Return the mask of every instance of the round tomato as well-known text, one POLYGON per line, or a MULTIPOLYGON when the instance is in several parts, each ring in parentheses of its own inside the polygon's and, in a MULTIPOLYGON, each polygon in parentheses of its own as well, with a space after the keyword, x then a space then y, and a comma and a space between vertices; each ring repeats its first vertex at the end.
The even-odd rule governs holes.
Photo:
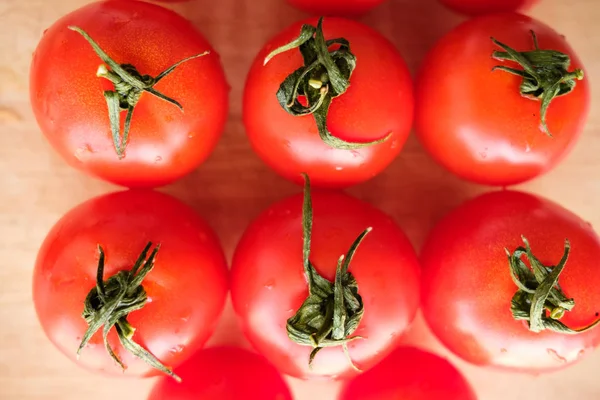
POLYGON ((288 0, 289 4, 303 11, 318 15, 335 15, 339 16, 343 15, 350 16, 355 16, 363 14, 367 12, 386 1, 387 0, 288 0))
POLYGON ((527 10, 540 0, 439 0, 442 4, 451 9, 464 14, 471 15, 488 14, 498 12, 509 12, 522 10, 523 11, 527 10))
POLYGON ((183 383, 177 383, 173 379, 163 378, 154 386, 148 400, 292 400, 292 395, 285 381, 279 373, 264 357, 240 348, 230 347, 216 347, 201 351, 177 369, 176 373, 183 378, 183 383))
POLYGON ((120 185, 131 187, 152 187, 169 183, 189 173, 208 157, 220 137, 227 117, 229 89, 217 54, 203 36, 186 20, 171 11, 156 5, 135 1, 103 1, 87 5, 61 18, 46 31, 34 53, 30 76, 30 95, 32 107, 40 128, 52 145, 68 163, 91 174, 120 185), (107 54, 103 59, 92 46, 92 40, 107 54), (180 61, 184 61, 165 75, 160 75, 180 61))
POLYGON ((476 400, 476 396, 469 384, 457 369, 447 360, 431 353, 412 347, 400 347, 372 369, 346 383, 338 400, 436 400, 440 399, 451 400, 476 400))
POLYGON ((212 334, 224 305, 228 287, 226 262, 217 238, 208 225, 190 208, 172 197, 157 192, 140 190, 114 193, 92 199, 72 209, 51 229, 39 251, 33 277, 33 299, 39 320, 47 336, 65 355, 87 369, 122 375, 118 360, 128 374, 142 376, 154 375, 160 370, 167 373, 197 351, 212 334), (102 287, 97 282, 97 273, 102 279, 102 287), (114 351, 113 358, 105 345, 114 351), (104 343, 103 333, 109 334, 104 343))
POLYGON ((291 197, 273 205, 255 220, 246 231, 236 249, 232 266, 232 298, 234 307, 241 320, 244 332, 251 343, 282 372, 297 377, 343 377, 352 375, 355 369, 368 369, 383 358, 397 345, 401 335, 411 322, 418 306, 418 262, 411 244, 391 218, 366 203, 340 193, 330 192, 316 192, 312 199, 314 207, 304 204, 302 195, 291 197), (314 232, 311 225, 314 218, 314 232))
POLYGON ((589 109, 590 91, 587 79, 577 80, 584 77, 582 64, 564 38, 543 23, 519 14, 507 13, 479 17, 466 22, 449 33, 436 44, 424 61, 418 78, 416 124, 419 139, 435 160, 452 172, 465 179, 480 183, 503 186, 524 182, 550 170, 570 151, 583 129, 589 109), (526 61, 537 78, 526 72, 526 78, 516 74, 524 74, 523 69, 517 62, 505 58, 512 57, 501 45, 512 48, 526 61), (536 40, 540 49, 553 51, 549 59, 548 52, 536 52, 536 40), (551 83, 562 77, 569 77, 557 86, 551 83), (547 59, 565 63, 549 65, 547 59), (542 110, 549 103, 545 117, 542 110), (561 95, 552 98, 556 89, 561 95), (542 90, 538 83, 547 88, 542 90))
POLYGON ((435 227, 423 249, 422 305, 423 313, 434 334, 455 354, 474 364, 530 372, 558 369, 576 361, 600 343, 600 328, 592 326, 600 311, 600 270, 595 266, 600 254, 600 240, 588 223, 560 206, 545 199, 521 192, 500 191, 483 195, 464 204, 449 214, 435 227))
POLYGON ((405 62, 391 43, 376 31, 358 22, 340 18, 307 19, 294 24, 270 40, 260 52, 250 70, 245 87, 243 103, 243 119, 250 142, 259 156, 280 175, 297 183, 302 183, 301 173, 308 173, 316 186, 344 187, 368 180, 384 170, 399 153, 408 136, 413 121, 413 93, 411 79, 405 62), (273 51, 298 38, 302 34, 305 42, 302 48, 304 55, 295 48, 274 55, 273 51), (322 58, 331 61, 327 68, 317 60, 317 48, 322 58), (323 40, 332 41, 328 48, 323 40))

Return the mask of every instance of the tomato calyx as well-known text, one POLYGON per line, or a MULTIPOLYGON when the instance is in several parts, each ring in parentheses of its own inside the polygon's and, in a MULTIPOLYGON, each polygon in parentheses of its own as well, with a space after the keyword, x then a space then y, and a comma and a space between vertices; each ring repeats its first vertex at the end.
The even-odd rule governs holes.
POLYGON ((162 364, 156 357, 132 340, 136 328, 131 326, 127 320, 129 314, 144 307, 147 301, 147 295, 142 285, 142 281, 153 268, 160 244, 155 247, 149 257, 147 255, 152 245, 151 241, 145 247, 130 271, 123 270, 103 281, 105 257, 102 247, 98 245, 99 257, 96 285, 88 294, 85 300, 82 316, 88 324, 88 328, 84 335, 77 351, 77 357, 96 332, 103 326, 103 337, 105 348, 113 360, 125 371, 126 367, 111 347, 108 340, 108 335, 111 329, 115 327, 120 342, 125 349, 154 368, 172 377, 178 381, 182 381, 173 371, 162 364))
POLYGON ((536 100, 541 100, 540 118, 542 131, 551 138, 552 136, 547 126, 546 117, 549 106, 554 98, 568 94, 576 87, 576 81, 584 79, 584 72, 580 69, 568 72, 572 60, 568 55, 557 51, 540 49, 535 32, 531 31, 535 50, 519 52, 492 37, 491 41, 506 51, 494 51, 493 57, 499 60, 517 62, 524 70, 503 66, 495 66, 492 70, 501 70, 524 78, 519 88, 521 95, 536 100))
POLYGON ((387 140, 392 134, 388 133, 384 138, 369 142, 349 142, 336 137, 329 132, 327 126, 327 117, 330 105, 333 99, 344 94, 350 86, 350 78, 356 66, 356 56, 350 51, 350 43, 344 38, 325 40, 322 28, 323 18, 321 16, 316 27, 308 24, 303 24, 299 37, 291 42, 272 51, 264 60, 264 66, 274 57, 287 51, 298 48, 303 57, 304 65, 286 77, 276 94, 278 102, 285 111, 294 116, 302 116, 313 115, 321 138, 330 147, 347 150, 361 148, 381 143, 387 140), (299 98, 306 99, 307 106, 303 105, 299 98), (337 46, 333 51, 329 48, 333 46, 337 46))
POLYGON ((177 101, 157 91, 154 87, 158 82, 173 72, 177 67, 186 62, 210 54, 208 51, 188 57, 169 67, 157 76, 141 75, 133 65, 116 63, 87 33, 77 26, 69 26, 70 29, 81 34, 92 47, 95 52, 106 65, 100 64, 96 75, 113 83, 115 90, 111 91, 104 91, 104 95, 108 108, 112 137, 117 156, 121 159, 125 156, 125 152, 128 140, 133 112, 135 107, 139 101, 143 92, 147 92, 177 107, 183 112, 183 106, 177 101), (122 137, 120 131, 120 117, 121 111, 127 111, 122 137))
POLYGON ((569 328, 559 320, 564 316, 565 312, 572 311, 575 305, 575 301, 566 297, 558 283, 559 277, 566 265, 570 251, 570 242, 566 240, 562 258, 556 266, 545 266, 534 255, 527 239, 522 237, 525 247, 519 247, 511 254, 509 250, 505 249, 509 261, 511 276, 518 289, 511 301, 511 311, 515 320, 527 321, 530 331, 538 333, 546 329, 563 334, 576 334, 590 330, 600 323, 600 319, 585 327, 578 329, 569 328), (521 257, 527 256, 531 268, 526 265, 521 257))
POLYGON ((308 283, 309 295, 293 317, 287 320, 286 328, 289 338, 295 343, 314 348, 309 357, 309 367, 320 350, 326 347, 342 346, 343 350, 354 369, 360 371, 352 361, 347 347, 348 343, 361 337, 352 335, 356 330, 364 314, 363 300, 358 292, 358 285, 355 278, 348 270, 352 259, 358 247, 372 228, 368 228, 360 234, 352 244, 346 255, 342 255, 338 260, 334 282, 330 282, 319 274, 309 259, 310 255, 313 211, 310 190, 310 178, 304 173, 305 183, 303 209, 303 260, 304 272, 308 283))

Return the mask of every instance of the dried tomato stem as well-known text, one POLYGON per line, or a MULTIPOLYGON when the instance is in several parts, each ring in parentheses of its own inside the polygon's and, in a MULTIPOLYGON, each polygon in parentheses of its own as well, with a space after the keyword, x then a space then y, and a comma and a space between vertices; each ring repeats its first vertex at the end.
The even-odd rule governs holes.
POLYGON ((580 69, 570 72, 568 70, 572 61, 568 55, 554 50, 540 50, 535 32, 531 31, 535 50, 519 52, 491 37, 491 40, 505 51, 494 51, 493 57, 502 61, 511 61, 520 65, 523 70, 502 66, 496 66, 492 70, 499 70, 523 77, 519 92, 524 96, 541 101, 540 119, 543 132, 550 137, 552 136, 547 125, 546 118, 548 109, 553 99, 560 96, 566 95, 574 89, 577 81, 584 79, 584 72, 580 69))
POLYGON ((531 331, 536 333, 547 329, 561 334, 575 334, 584 332, 593 328, 600 323, 600 319, 585 327, 577 329, 572 329, 559 321, 565 313, 572 310, 575 305, 575 301, 566 297, 559 284, 559 278, 566 265, 570 251, 570 242, 565 239, 565 248, 562 258, 556 266, 545 266, 534 256, 527 238, 521 237, 526 247, 519 247, 511 254, 509 250, 505 249, 509 262, 511 276, 518 289, 511 302, 511 311, 515 320, 527 321, 531 331), (522 260, 523 255, 528 259, 530 267, 522 260))
POLYGON ((183 111, 182 105, 175 100, 155 90, 154 86, 162 79, 167 76, 182 64, 193 59, 209 54, 209 51, 186 58, 172 65, 156 77, 140 74, 134 65, 126 64, 118 64, 84 31, 80 28, 75 26, 68 27, 82 35, 102 61, 108 65, 100 65, 97 72, 97 76, 111 81, 114 85, 114 91, 104 91, 104 96, 107 104, 114 147, 117 154, 120 159, 124 157, 129 135, 133 111, 143 92, 147 92, 161 99, 174 105, 183 111), (120 132, 120 111, 127 111, 123 135, 120 132))
POLYGON ((341 346, 354 369, 359 370, 352 361, 348 353, 347 343, 362 337, 352 335, 357 328, 364 313, 364 308, 356 280, 348 270, 353 257, 360 244, 373 228, 368 228, 357 237, 347 253, 339 258, 334 282, 330 282, 320 275, 310 261, 311 240, 313 213, 309 177, 304 173, 305 183, 303 209, 303 266, 308 285, 309 295, 293 317, 287 320, 287 327, 288 337, 297 344, 314 347, 309 358, 309 367, 318 353, 322 348, 341 346))
POLYGON ((135 330, 126 319, 129 314, 144 307, 147 300, 146 292, 141 284, 144 279, 153 268, 160 245, 156 245, 149 257, 148 255, 153 243, 148 243, 130 271, 120 271, 106 280, 103 280, 105 260, 105 255, 102 247, 98 245, 99 258, 96 282, 96 286, 87 295, 84 305, 83 317, 88 324, 88 328, 84 335, 77 351, 78 358, 83 348, 89 343, 95 333, 102 327, 103 338, 105 347, 112 359, 124 370, 126 367, 110 346, 107 335, 114 326, 119 339, 125 349, 154 368, 172 377, 178 381, 182 381, 173 371, 162 364, 155 356, 133 341, 135 330))
POLYGON ((329 146, 338 149, 356 149, 373 145, 384 142, 391 136, 391 132, 387 132, 383 138, 369 142, 351 142, 343 140, 332 135, 327 128, 327 117, 330 105, 333 99, 344 94, 349 89, 351 76, 356 66, 356 56, 350 51, 350 43, 344 38, 325 40, 322 28, 323 18, 321 16, 316 27, 306 24, 302 26, 299 37, 288 43, 272 51, 264 60, 264 66, 274 57, 282 53, 298 48, 303 57, 304 65, 289 75, 281 84, 276 96, 282 108, 291 115, 298 116, 313 115, 321 138, 329 146), (306 98, 308 105, 302 105, 300 97, 306 98), (329 50, 333 45, 337 45, 336 50, 329 50))

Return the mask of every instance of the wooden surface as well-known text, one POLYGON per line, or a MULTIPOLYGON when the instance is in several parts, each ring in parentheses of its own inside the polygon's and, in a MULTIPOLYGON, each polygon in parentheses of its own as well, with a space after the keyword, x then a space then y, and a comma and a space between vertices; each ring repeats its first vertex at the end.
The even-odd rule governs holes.
MULTIPOLYGON (((66 166, 50 148, 37 128, 28 105, 28 71, 30 59, 43 30, 64 14, 84 4, 87 0, 0 0, 0 187, 0 400, 31 400, 35 399, 90 400, 111 398, 144 399, 152 381, 102 378, 81 370, 61 355, 46 339, 37 322, 31 300, 31 273, 38 247, 54 222, 67 210, 88 198, 116 188, 86 176, 66 166)), ((177 196, 200 211, 217 231, 229 258, 237 241, 248 222, 270 203, 299 190, 269 171, 252 152, 245 138, 241 121, 241 97, 244 77, 255 54, 266 40, 288 24, 305 15, 286 6, 283 0, 195 0, 173 6, 201 29, 221 54, 232 89, 230 118, 223 138, 211 159, 195 173, 164 190, 177 196)), ((600 2, 596 0, 543 0, 531 14, 550 24, 567 37, 588 68, 593 94, 592 114, 582 140, 567 160, 551 173, 525 186, 528 190, 548 196, 571 209, 596 226, 600 226, 600 178, 600 28, 600 2)), ((436 166, 411 137, 400 156, 386 172, 372 181, 349 190, 352 194, 372 202, 394 217, 406 231, 416 247, 420 247, 429 228, 445 211, 486 188, 461 182, 436 166)), ((600 399, 600 351, 571 368, 555 374, 533 377, 486 371, 452 359, 466 373, 482 400, 525 399, 535 395, 547 400, 570 399, 600 399)), ((397 44, 413 72, 432 43, 461 19, 430 0, 392 0, 362 19, 397 44)), ((297 399, 333 399, 337 390, 336 384, 308 383, 289 379, 297 399)), ((228 303, 218 331, 211 343, 244 343, 228 303)), ((423 327, 419 318, 405 340, 447 354, 423 327)))

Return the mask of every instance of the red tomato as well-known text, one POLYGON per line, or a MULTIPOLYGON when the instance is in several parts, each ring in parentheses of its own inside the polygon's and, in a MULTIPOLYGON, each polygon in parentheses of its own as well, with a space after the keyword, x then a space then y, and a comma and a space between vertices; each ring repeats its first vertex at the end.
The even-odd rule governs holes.
POLYGON ((296 195, 273 205, 256 219, 246 231, 236 249, 232 266, 232 298, 234 307, 241 320, 245 334, 252 344, 283 373, 298 377, 343 377, 353 375, 352 363, 361 369, 370 368, 389 353, 398 344, 400 337, 412 320, 418 306, 418 264, 415 253, 409 241, 392 219, 370 205, 341 193, 329 192, 317 192, 313 194, 314 218, 310 259, 318 274, 332 283, 336 275, 336 265, 341 255, 345 254, 359 233, 369 227, 374 228, 358 248, 348 270, 355 278, 364 306, 364 313, 354 334, 363 338, 348 342, 348 357, 341 346, 323 348, 314 358, 311 368, 308 361, 313 347, 294 343, 286 332, 286 321, 294 316, 309 294, 306 276, 303 269, 303 254, 302 195, 296 195))
MULTIPOLYGON (((77 351, 88 325, 82 317, 86 297, 96 284, 96 276, 99 263, 99 245, 105 252, 104 283, 109 286, 106 282, 120 271, 130 271, 148 242, 162 245, 156 256, 155 265, 142 282, 142 286, 148 298, 142 308, 129 314, 128 322, 136 329, 132 339, 152 354, 166 367, 175 367, 196 352, 211 336, 223 307, 227 291, 227 266, 217 238, 208 225, 189 207, 167 195, 151 191, 125 191, 94 198, 69 211, 50 231, 39 251, 33 276, 33 299, 40 322, 49 339, 69 358, 76 361, 77 351)), ((122 375, 121 369, 110 357, 103 344, 102 328, 83 349, 77 362, 87 369, 122 375)), ((127 368, 127 374, 146 376, 154 375, 158 372, 122 347, 114 327, 108 337, 111 346, 127 368)))
POLYGON ((219 347, 202 350, 176 370, 177 374, 182 377, 183 382, 179 383, 167 377, 160 380, 153 388, 148 400, 292 400, 292 396, 286 383, 279 373, 264 357, 240 348, 228 347, 219 347))
POLYGON ((386 1, 387 0, 287 0, 291 5, 303 11, 317 15, 357 16, 367 12, 386 1))
MULTIPOLYGON (((132 187, 152 187, 169 183, 189 173, 208 157, 221 135, 228 113, 228 88, 218 55, 202 35, 186 20, 171 11, 156 5, 135 1, 103 1, 87 5, 61 18, 46 31, 34 55, 30 75, 30 93, 33 110, 42 131, 55 149, 72 165, 89 173, 117 184, 132 187), (105 64, 81 34, 68 28, 75 25, 87 33, 115 62, 131 64, 141 73, 156 77, 170 66, 188 57, 211 51, 208 55, 186 61, 154 86, 155 90, 180 103, 185 113, 176 106, 149 93, 142 93, 132 115, 129 138, 123 145, 124 151, 120 159, 113 138, 104 91, 115 91, 115 86, 107 80, 96 75, 100 65, 105 64)), ((120 112, 121 127, 119 140, 123 141, 126 112, 120 112)))
POLYGON ((327 118, 327 127, 333 137, 347 141, 365 143, 391 136, 382 143, 354 149, 337 149, 321 140, 314 115, 297 116, 291 115, 282 108, 276 96, 280 85, 286 77, 304 65, 301 53, 295 49, 276 55, 264 66, 265 57, 275 49, 291 41, 299 36, 303 24, 317 25, 317 18, 295 23, 268 42, 258 55, 248 75, 243 99, 243 119, 250 142, 259 156, 280 175, 297 183, 302 183, 301 173, 306 172, 310 176, 315 186, 344 187, 368 180, 384 170, 399 153, 410 132, 413 116, 413 95, 411 79, 405 62, 391 43, 374 30, 358 22, 337 18, 325 18, 323 24, 324 36, 326 40, 343 37, 349 41, 351 51, 356 57, 356 68, 349 79, 350 85, 345 93, 332 99, 327 118))
POLYGON ((571 60, 569 71, 584 68, 565 38, 541 22, 522 15, 508 13, 479 17, 466 22, 443 37, 430 52, 422 65, 417 86, 417 99, 416 126, 419 139, 435 160, 452 172, 465 179, 484 184, 509 185, 527 181, 551 169, 571 150, 583 129, 589 109, 590 91, 587 78, 577 82, 573 92, 552 99, 546 119, 550 137, 542 130, 540 112, 541 102, 521 95, 519 88, 524 78, 499 70, 491 71, 496 65, 522 70, 517 63, 493 58, 492 53, 502 49, 491 41, 492 37, 518 51, 535 50, 531 31, 535 32, 541 49, 555 50, 567 54, 571 60))
POLYGON ((488 14, 498 12, 509 12, 522 10, 524 11, 530 8, 540 0, 439 0, 443 5, 458 12, 470 15, 488 14))
POLYGON ((338 400, 440 400, 476 400, 476 396, 469 384, 457 369, 447 360, 431 353, 413 347, 400 347, 372 369, 346 383, 338 400))
MULTIPOLYGON (((528 240, 535 256, 546 266, 558 265, 564 251, 565 239, 570 240, 571 250, 558 283, 568 298, 574 299, 576 305, 559 320, 573 330, 585 327, 597 319, 600 308, 600 272, 595 266, 600 256, 600 240, 588 223, 560 206, 545 199, 521 192, 501 191, 483 195, 464 204, 449 214, 436 226, 422 251, 423 274, 422 281, 422 303, 423 313, 432 330, 445 345, 457 355, 474 364, 521 371, 536 372, 561 368, 578 360, 600 343, 600 328, 593 328, 583 333, 571 335, 544 330, 538 333, 529 330, 526 322, 514 320, 511 311, 511 301, 518 288, 511 278, 509 263, 505 248, 512 253, 518 246, 523 246, 522 235, 528 240)), ((520 257, 531 266, 531 257, 520 257)))

